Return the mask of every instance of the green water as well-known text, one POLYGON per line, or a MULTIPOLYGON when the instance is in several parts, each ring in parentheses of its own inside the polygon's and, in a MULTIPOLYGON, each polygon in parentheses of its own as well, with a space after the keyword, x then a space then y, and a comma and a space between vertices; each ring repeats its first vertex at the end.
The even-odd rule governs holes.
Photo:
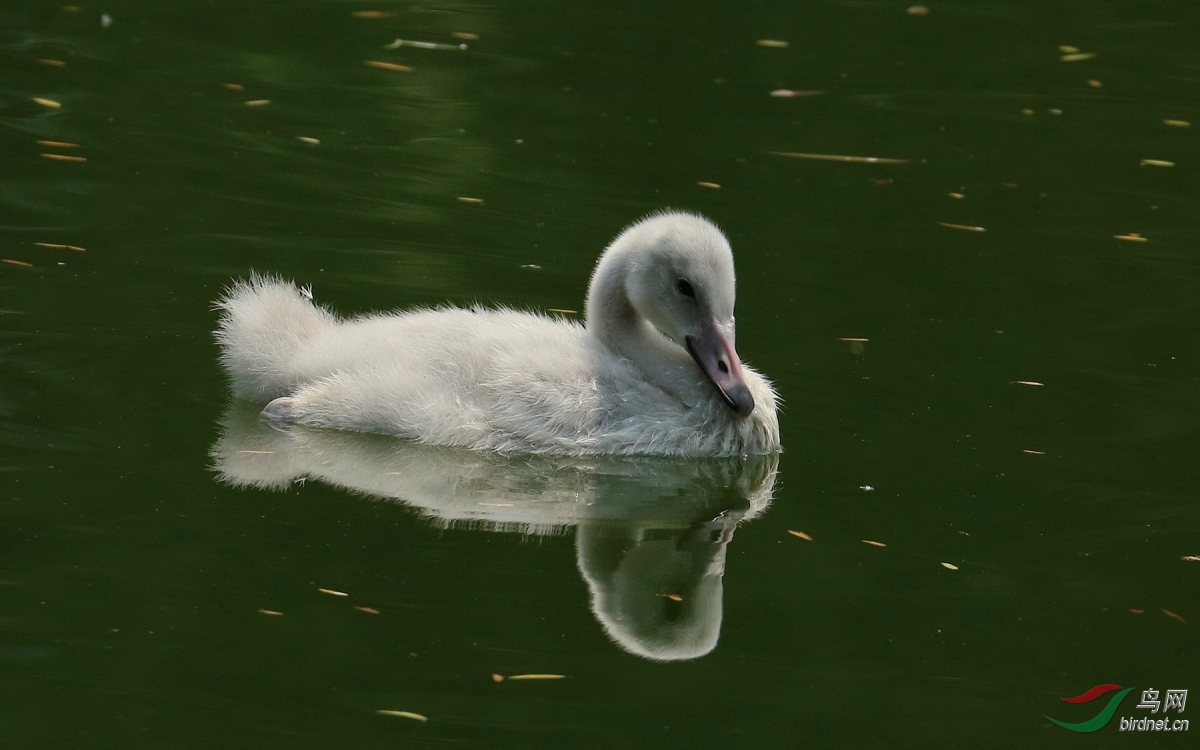
POLYGON ((1047 721, 1085 722, 1101 707, 1060 702, 1102 682, 1136 688, 1116 715, 1142 717, 1134 702, 1145 688, 1199 690, 1200 562, 1198 483, 1200 66, 1195 55, 1200 12, 1189 3, 952 3, 909 16, 904 2, 363 5, 332 0, 280 3, 121 0, 68 11, 53 3, 8 0, 0 10, 0 259, 0 312, 0 650, 1 740, 9 747, 818 747, 1124 745, 1115 723, 1086 739, 1047 721), (229 400, 216 360, 210 304, 227 282, 257 268, 311 283, 319 300, 345 313, 453 301, 578 310, 598 250, 629 221, 664 205, 706 213, 731 237, 739 268, 738 351, 781 390, 784 451, 777 467, 643 462, 558 465, 411 451, 383 440, 269 432, 229 400), (679 641, 672 663, 636 655, 648 636, 608 636, 620 612, 679 641), (900 164, 805 160, 771 152, 901 158, 900 164), (384 48, 397 37, 467 49, 384 48), (493 680, 528 673, 566 675, 562 680, 493 680), (1061 44, 1096 57, 1064 63, 1061 44), (411 66, 411 73, 363 65, 367 60, 411 66), (779 98, 778 89, 823 93, 779 98))

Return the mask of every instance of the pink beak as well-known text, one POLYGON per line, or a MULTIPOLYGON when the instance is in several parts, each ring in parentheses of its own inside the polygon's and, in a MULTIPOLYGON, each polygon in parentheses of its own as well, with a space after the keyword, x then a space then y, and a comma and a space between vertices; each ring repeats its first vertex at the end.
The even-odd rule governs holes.
POLYGON ((687 350, 705 375, 716 388, 728 406, 741 417, 749 416, 754 410, 754 399, 744 379, 739 357, 729 339, 714 325, 710 327, 697 337, 687 336, 685 342, 687 350))

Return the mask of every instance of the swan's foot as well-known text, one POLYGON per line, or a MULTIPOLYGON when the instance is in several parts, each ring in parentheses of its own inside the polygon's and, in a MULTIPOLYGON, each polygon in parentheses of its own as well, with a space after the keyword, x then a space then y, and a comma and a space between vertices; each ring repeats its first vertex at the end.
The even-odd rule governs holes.
POLYGON ((272 400, 260 413, 260 419, 269 426, 278 429, 284 429, 294 422, 292 416, 294 401, 293 397, 282 397, 272 400))

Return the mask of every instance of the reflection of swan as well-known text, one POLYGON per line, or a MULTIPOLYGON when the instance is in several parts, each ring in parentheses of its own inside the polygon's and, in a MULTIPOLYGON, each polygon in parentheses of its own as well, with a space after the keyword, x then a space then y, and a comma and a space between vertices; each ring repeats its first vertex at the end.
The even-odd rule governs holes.
POLYGON ((729 243, 717 228, 698 216, 669 212, 647 218, 624 231, 603 254, 589 286, 586 327, 564 320, 509 310, 447 309, 374 315, 347 321, 313 305, 308 295, 278 279, 258 277, 235 284, 217 306, 224 310, 217 333, 236 396, 269 404, 263 413, 276 421, 403 436, 431 444, 515 453, 722 456, 774 453, 779 449, 775 394, 768 380, 741 364, 734 348, 734 267, 729 243))
POLYGON ((577 525, 577 562, 592 594, 592 609, 614 641, 629 652, 657 660, 691 659, 704 655, 716 647, 722 616, 722 580, 726 547, 738 522, 761 513, 771 500, 777 456, 697 460, 605 457, 592 458, 536 456, 514 457, 422 445, 375 436, 293 427, 281 431, 261 425, 252 410, 236 404, 225 418, 224 433, 210 451, 221 479, 229 484, 281 490, 302 477, 405 503, 438 522, 533 534, 559 533, 577 525))

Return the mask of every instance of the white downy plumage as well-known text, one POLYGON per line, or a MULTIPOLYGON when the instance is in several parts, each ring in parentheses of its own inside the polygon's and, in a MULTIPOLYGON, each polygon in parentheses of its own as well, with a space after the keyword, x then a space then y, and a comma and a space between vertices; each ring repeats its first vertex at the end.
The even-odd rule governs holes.
POLYGON ((235 283, 216 305, 223 313, 216 334, 237 397, 268 404, 262 415, 272 421, 401 436, 428 444, 517 453, 572 455, 643 455, 722 456, 774 453, 780 449, 775 392, 767 379, 741 364, 734 349, 735 280, 732 253, 724 235, 708 221, 695 215, 672 212, 652 215, 624 230, 601 256, 589 286, 586 324, 511 309, 457 308, 380 313, 346 320, 316 305, 298 288, 277 278, 260 276, 235 283))

